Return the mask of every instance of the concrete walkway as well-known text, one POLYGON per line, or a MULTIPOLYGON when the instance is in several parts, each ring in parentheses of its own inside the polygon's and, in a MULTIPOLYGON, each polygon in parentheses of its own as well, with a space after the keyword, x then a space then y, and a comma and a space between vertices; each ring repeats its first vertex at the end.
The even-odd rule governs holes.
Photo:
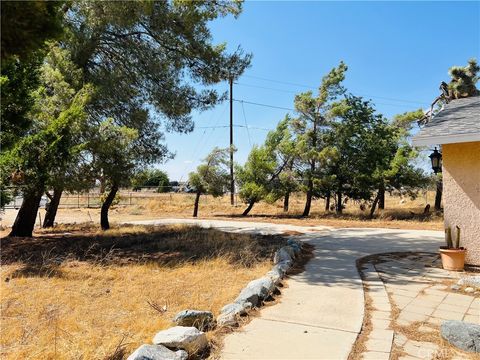
POLYGON ((185 223, 235 232, 257 232, 265 234, 273 234, 285 231, 297 231, 305 234, 297 237, 315 246, 314 258, 308 263, 304 272, 289 278, 287 288, 283 289, 280 303, 274 306, 263 308, 260 317, 254 319, 239 331, 228 335, 225 339, 222 359, 347 359, 353 344, 361 328, 364 310, 364 299, 362 283, 355 264, 356 259, 374 253, 401 251, 436 251, 443 240, 443 233, 432 231, 377 229, 333 229, 325 227, 306 227, 278 224, 229 221, 174 219, 163 220, 135 222, 135 224, 172 224, 185 223))

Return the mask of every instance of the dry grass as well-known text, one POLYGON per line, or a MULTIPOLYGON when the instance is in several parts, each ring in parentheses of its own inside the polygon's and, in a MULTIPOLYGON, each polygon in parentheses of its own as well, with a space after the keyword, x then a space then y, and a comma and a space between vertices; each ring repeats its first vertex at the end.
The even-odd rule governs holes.
MULTIPOLYGON (((361 211, 357 202, 348 201, 343 215, 337 215, 333 212, 324 210, 324 199, 313 200, 311 215, 307 218, 300 217, 303 211, 305 199, 303 194, 295 194, 290 197, 290 212, 284 214, 282 200, 272 204, 263 202, 255 204, 249 216, 245 217, 241 216, 245 206, 238 198, 239 205, 232 207, 228 196, 214 198, 210 196, 202 196, 200 200, 199 218, 228 219, 247 221, 261 221, 306 226, 324 225, 335 227, 374 227, 437 230, 443 230, 443 215, 435 213, 422 214, 426 203, 431 203, 434 197, 433 191, 426 194, 413 200, 407 198, 403 199, 387 195, 386 200, 386 209, 377 213, 373 219, 368 219, 368 211, 361 211)), ((177 217, 182 218, 191 218, 193 210, 194 194, 174 193, 144 193, 138 192, 131 199, 131 205, 118 205, 113 207, 110 212, 110 219, 115 222, 177 217)), ((60 208, 56 219, 58 223, 66 223, 99 222, 99 208, 60 208)), ((8 209, 1 223, 7 227, 13 223, 17 211, 8 209)), ((44 218, 46 212, 42 209, 39 217, 44 218)), ((122 197, 130 199, 128 194, 122 197)))
POLYGON ((366 343, 373 328, 371 319, 371 315, 374 310, 372 298, 369 294, 367 285, 363 282, 364 292, 364 316, 361 330, 357 337, 356 341, 353 345, 349 355, 348 360, 357 360, 362 359, 362 355, 366 350, 366 343))
POLYGON ((143 343, 149 343, 156 332, 171 325, 171 320, 176 312, 188 308, 209 310, 217 314, 223 305, 233 300, 247 282, 264 274, 271 267, 270 260, 272 253, 284 240, 277 238, 223 233, 215 230, 183 227, 127 227, 102 233, 90 226, 80 225, 73 227, 63 226, 47 233, 43 231, 32 239, 2 240, 1 293, 1 359, 119 359, 143 343))

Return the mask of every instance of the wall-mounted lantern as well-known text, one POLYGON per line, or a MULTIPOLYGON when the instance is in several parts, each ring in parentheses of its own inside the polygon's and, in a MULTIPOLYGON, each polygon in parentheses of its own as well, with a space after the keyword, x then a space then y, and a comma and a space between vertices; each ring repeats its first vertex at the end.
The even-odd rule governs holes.
POLYGON ((435 146, 433 153, 429 155, 429 157, 431 161, 432 168, 435 174, 442 172, 442 154, 438 151, 436 147, 435 146))

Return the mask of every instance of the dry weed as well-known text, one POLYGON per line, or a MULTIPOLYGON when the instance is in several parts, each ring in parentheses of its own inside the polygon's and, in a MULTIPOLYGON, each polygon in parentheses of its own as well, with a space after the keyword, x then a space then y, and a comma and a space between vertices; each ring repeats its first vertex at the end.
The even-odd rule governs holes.
POLYGON ((171 325, 171 320, 178 311, 189 308, 207 310, 217 314, 223 305, 233 300, 246 283, 262 275, 270 269, 273 249, 284 243, 282 239, 235 234, 226 234, 215 230, 183 227, 131 227, 124 230, 116 228, 106 233, 97 233, 95 228, 84 224, 55 230, 30 239, 2 240, 1 293, 0 313, 2 330, 0 337, 1 359, 120 359, 143 343, 149 343, 156 332, 171 325))

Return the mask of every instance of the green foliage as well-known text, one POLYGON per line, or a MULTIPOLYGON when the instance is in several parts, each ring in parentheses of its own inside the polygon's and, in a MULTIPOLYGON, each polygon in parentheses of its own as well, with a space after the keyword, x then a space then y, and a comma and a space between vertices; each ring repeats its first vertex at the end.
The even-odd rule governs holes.
POLYGON ((198 194, 207 194, 215 196, 215 197, 223 195, 229 183, 229 174, 228 169, 230 149, 228 148, 222 149, 218 148, 214 148, 210 154, 206 158, 202 164, 198 166, 196 172, 189 173, 189 183, 195 190, 198 194))
POLYGON ((1 90, 1 124, 2 130, 0 134, 0 145, 3 151, 9 149, 22 137, 26 135, 31 125, 31 118, 27 117, 29 112, 34 103, 34 99, 31 95, 34 90, 38 87, 39 83, 38 75, 39 73, 38 69, 42 61, 42 57, 37 54, 22 62, 18 61, 11 61, 6 64, 2 63, 1 90))
POLYGON ((294 136, 292 129, 292 124, 293 120, 288 114, 283 120, 278 123, 276 129, 269 132, 266 137, 265 144, 266 150, 273 156, 274 156, 278 166, 282 167, 275 183, 275 195, 269 197, 278 198, 288 193, 296 191, 299 187, 298 180, 298 175, 296 170, 296 166, 298 162, 299 155, 297 143, 297 140, 294 136))
POLYGON ((387 120, 382 116, 376 113, 371 104, 359 97, 350 95, 335 106, 337 110, 341 108, 343 111, 337 111, 337 116, 332 126, 332 131, 327 135, 329 145, 335 149, 335 158, 325 158, 330 164, 334 181, 332 190, 338 193, 344 194, 351 198, 367 200, 371 198, 373 190, 378 188, 379 182, 383 182, 383 173, 389 166, 392 154, 396 148, 396 134, 394 128, 390 127, 387 120))
POLYGON ((470 59, 467 66, 462 67, 460 66, 454 66, 449 69, 449 75, 451 76, 451 80, 448 86, 450 93, 453 98, 459 98, 478 95, 479 91, 476 87, 476 84, 479 78, 478 74, 480 70, 480 67, 477 63, 476 59, 470 59))
POLYGON ((1 54, 2 64, 5 60, 9 61, 16 56, 21 62, 30 57, 31 53, 43 48, 45 41, 56 37, 60 35, 62 31, 63 12, 61 9, 65 2, 61 1, 38 1, 2 1, 1 8, 1 54))
POLYGON ((132 185, 134 190, 138 190, 142 187, 157 187, 157 192, 167 192, 170 190, 169 185, 169 179, 167 173, 158 169, 147 169, 141 171, 134 175, 132 179, 132 185))
POLYGON ((39 84, 38 68, 42 63, 46 40, 58 37, 62 31, 62 26, 63 13, 59 10, 63 3, 59 1, 3 1, 1 5, 1 76, 0 80, 1 90, 1 108, 2 130, 0 136, 0 147, 4 150, 11 149, 20 138, 26 135, 31 125, 31 120, 27 116, 34 101, 31 95, 39 84))
POLYGON ((275 201, 278 197, 277 187, 279 171, 277 159, 273 153, 265 146, 260 147, 254 146, 251 151, 246 162, 243 166, 236 165, 236 180, 240 187, 239 196, 246 203, 254 203, 262 200, 275 201))
POLYGON ((76 137, 78 128, 82 126, 86 118, 84 108, 90 97, 91 91, 87 86, 77 94, 68 108, 63 111, 43 128, 31 135, 26 136, 16 143, 12 149, 3 153, 0 159, 0 165, 2 172, 2 184, 11 184, 13 174, 20 174, 21 181, 14 184, 21 188, 23 192, 35 192, 42 191, 51 179, 59 172, 63 171, 65 167, 82 148, 76 137))
POLYGON ((108 185, 124 186, 129 185, 131 178, 140 162, 136 156, 135 145, 135 141, 138 137, 137 130, 122 126, 115 125, 112 119, 107 119, 99 124, 96 128, 92 129, 90 140, 87 145, 92 154, 92 166, 96 174, 101 174, 101 177, 106 181, 108 185))
POLYGON ((94 84, 97 91, 92 103, 87 110, 94 123, 110 117, 116 125, 137 129, 136 152, 148 163, 157 162, 171 156, 163 142, 162 129, 187 133, 194 129, 190 113, 194 110, 205 110, 219 103, 225 97, 210 86, 228 78, 233 71, 238 77, 248 65, 252 56, 243 54, 241 49, 232 54, 227 53, 225 44, 214 45, 208 25, 211 20, 231 14, 237 16, 241 10, 241 2, 215 1, 75 1, 69 9, 66 20, 68 31, 62 45, 70 51, 74 62, 83 72, 84 81, 94 84))
POLYGON ((413 125, 419 121, 422 120, 425 115, 425 113, 423 109, 418 109, 414 111, 405 112, 401 114, 394 116, 392 123, 395 126, 400 129, 404 129, 404 131, 408 133, 408 132, 412 130, 413 125))
POLYGON ((293 128, 295 133, 299 158, 303 164, 301 173, 304 180, 308 183, 306 191, 311 193, 313 190, 313 184, 318 178, 318 167, 322 151, 326 146, 324 137, 329 127, 331 115, 339 111, 340 104, 333 103, 337 97, 345 93, 345 89, 341 84, 345 77, 345 73, 348 68, 342 61, 338 66, 330 71, 327 75, 322 78, 317 97, 314 97, 311 91, 300 94, 296 96, 294 102, 298 117, 292 120, 293 128))

